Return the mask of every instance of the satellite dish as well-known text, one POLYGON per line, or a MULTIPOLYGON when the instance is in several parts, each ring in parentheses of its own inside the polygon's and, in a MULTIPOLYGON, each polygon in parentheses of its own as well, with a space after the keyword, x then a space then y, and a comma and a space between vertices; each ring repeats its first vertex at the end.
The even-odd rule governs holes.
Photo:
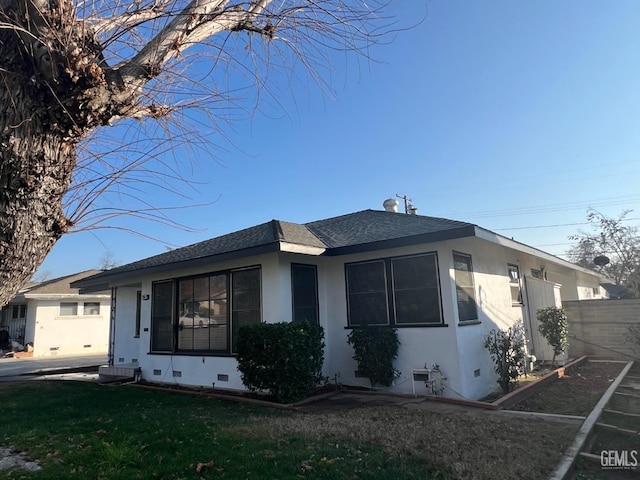
POLYGON ((598 256, 596 256, 593 261, 594 264, 598 266, 604 266, 610 263, 610 259, 606 256, 602 255, 598 256))

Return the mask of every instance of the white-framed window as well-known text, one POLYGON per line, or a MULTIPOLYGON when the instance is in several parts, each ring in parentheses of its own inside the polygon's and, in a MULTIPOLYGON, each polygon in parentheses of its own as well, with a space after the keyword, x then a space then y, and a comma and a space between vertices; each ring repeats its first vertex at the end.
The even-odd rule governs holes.
POLYGON ((83 309, 84 315, 90 316, 99 315, 100 315, 100 302, 84 302, 84 311, 83 309))
POLYGON ((77 316, 78 314, 78 303, 76 302, 61 302, 60 305, 60 316, 77 316))
POLYGON ((515 306, 522 306, 523 302, 522 295, 522 291, 520 281, 520 275, 519 266, 512 264, 507 264, 508 272, 511 295, 512 305, 515 306))

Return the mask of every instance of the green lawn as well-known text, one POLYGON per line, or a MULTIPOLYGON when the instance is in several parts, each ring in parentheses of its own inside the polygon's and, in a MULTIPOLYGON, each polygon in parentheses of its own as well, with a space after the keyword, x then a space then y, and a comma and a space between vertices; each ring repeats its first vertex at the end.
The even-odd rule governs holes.
POLYGON ((36 459, 45 467, 38 472, 0 471, 0 479, 151 479, 221 479, 296 479, 301 478, 336 479, 445 478, 449 477, 415 456, 394 451, 374 443, 331 436, 313 436, 302 433, 275 432, 270 428, 271 420, 291 416, 290 412, 179 394, 150 391, 130 386, 106 386, 77 382, 34 381, 0 384, 2 412, 2 435, 0 444, 27 451, 31 459, 36 459))

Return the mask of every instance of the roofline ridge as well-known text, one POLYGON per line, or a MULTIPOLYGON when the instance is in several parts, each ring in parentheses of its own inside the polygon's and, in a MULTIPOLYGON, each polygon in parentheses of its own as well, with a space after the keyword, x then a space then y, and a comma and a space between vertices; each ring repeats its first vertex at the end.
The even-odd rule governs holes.
POLYGON ((281 221, 276 219, 272 219, 269 223, 271 224, 273 231, 274 236, 277 241, 283 241, 284 239, 284 233, 282 227, 282 223, 281 221))

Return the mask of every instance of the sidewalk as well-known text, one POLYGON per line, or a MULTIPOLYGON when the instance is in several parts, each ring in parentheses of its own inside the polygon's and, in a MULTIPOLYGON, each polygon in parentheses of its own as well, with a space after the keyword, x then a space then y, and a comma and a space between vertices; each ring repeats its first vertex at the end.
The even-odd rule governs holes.
POLYGON ((58 356, 41 357, 9 358, 0 359, 0 381, 6 381, 10 378, 27 375, 36 375, 48 372, 71 370, 88 369, 95 368, 96 372, 99 366, 107 363, 107 353, 102 354, 58 356))

